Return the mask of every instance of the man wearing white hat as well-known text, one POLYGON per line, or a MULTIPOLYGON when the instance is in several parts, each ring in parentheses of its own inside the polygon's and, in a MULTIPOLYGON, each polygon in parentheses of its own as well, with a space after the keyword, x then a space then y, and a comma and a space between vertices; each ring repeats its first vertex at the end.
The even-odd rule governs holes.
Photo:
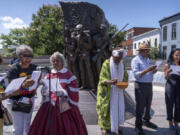
POLYGON ((116 135, 120 134, 119 124, 123 125, 124 123, 124 115, 125 111, 124 98, 124 91, 116 86, 116 82, 128 81, 128 75, 124 68, 124 65, 121 58, 125 57, 126 53, 123 49, 117 48, 115 48, 112 53, 112 56, 103 63, 100 74, 97 93, 97 105, 98 119, 98 123, 101 129, 102 133, 102 135, 107 135, 107 132, 110 131, 116 135))
POLYGON ((144 125, 150 128, 156 129, 157 127, 156 125, 151 122, 150 121, 151 117, 150 116, 150 111, 152 99, 152 88, 153 74, 157 72, 156 67, 156 66, 151 64, 149 58, 148 59, 150 49, 148 44, 144 43, 141 43, 138 50, 139 52, 139 54, 134 58, 133 59, 131 63, 131 67, 135 78, 135 92, 136 108, 136 112, 135 131, 136 131, 138 135, 145 135, 145 134, 142 128, 142 125, 144 125), (145 109, 145 114, 144 112, 145 109))

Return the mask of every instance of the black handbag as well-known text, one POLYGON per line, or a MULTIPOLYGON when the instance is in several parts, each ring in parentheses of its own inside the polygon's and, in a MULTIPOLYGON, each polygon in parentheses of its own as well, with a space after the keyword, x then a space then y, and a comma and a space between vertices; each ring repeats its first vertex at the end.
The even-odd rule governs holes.
POLYGON ((13 103, 12 108, 13 111, 23 112, 26 113, 30 113, 32 108, 32 103, 27 104, 22 102, 16 101, 16 99, 13 103))

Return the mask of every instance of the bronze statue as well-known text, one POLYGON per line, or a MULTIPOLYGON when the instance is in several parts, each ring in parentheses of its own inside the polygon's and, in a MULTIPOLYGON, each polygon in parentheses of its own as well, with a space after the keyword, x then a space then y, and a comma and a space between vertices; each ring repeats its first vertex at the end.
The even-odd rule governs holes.
POLYGON ((82 84, 80 76, 79 64, 78 59, 77 53, 75 51, 77 47, 77 42, 75 38, 75 31, 67 29, 67 27, 65 27, 64 36, 65 34, 64 43, 64 50, 65 50, 64 54, 66 57, 67 65, 68 69, 74 73, 78 80, 78 82, 79 88, 82 84))
POLYGON ((91 62, 91 58, 90 54, 93 46, 92 47, 92 42, 91 37, 88 31, 83 31, 83 25, 81 24, 79 24, 76 26, 77 34, 75 38, 77 41, 77 46, 76 53, 78 54, 79 58, 79 67, 81 71, 81 75, 82 87, 84 88, 88 88, 95 89, 95 84, 92 68, 91 62))
POLYGON ((109 58, 111 53, 111 47, 110 40, 109 36, 107 32, 107 26, 104 24, 100 24, 99 30, 96 34, 92 36, 93 40, 93 44, 92 59, 93 65, 97 65, 92 69, 94 69, 96 78, 98 79, 102 64, 103 63, 105 59, 109 58))
POLYGON ((64 17, 64 25, 66 30, 67 28, 67 32, 64 35, 65 56, 67 60, 68 66, 69 69, 75 74, 78 79, 80 85, 84 88, 92 89, 96 89, 98 81, 99 81, 99 72, 100 72, 103 61, 109 57, 111 53, 111 47, 109 35, 108 36, 107 30, 109 26, 109 24, 105 17, 104 12, 97 6, 93 4, 91 4, 87 2, 60 2, 63 11, 64 17))

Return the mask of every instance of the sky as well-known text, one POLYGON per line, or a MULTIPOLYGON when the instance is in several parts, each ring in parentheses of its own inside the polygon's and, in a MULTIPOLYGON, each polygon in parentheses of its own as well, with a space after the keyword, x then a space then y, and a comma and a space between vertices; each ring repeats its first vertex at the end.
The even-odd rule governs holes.
MULTIPOLYGON (((159 24, 159 20, 164 19, 162 18, 167 17, 175 14, 180 12, 180 0, 75 0, 78 1, 84 1, 95 4, 101 8, 104 12, 107 19, 109 23, 117 25, 118 29, 120 29, 128 23, 129 25, 125 28, 128 29, 134 27, 160 27, 159 24)), ((49 4, 53 5, 55 4, 59 6, 60 6, 59 1, 60 0, 0 0, 0 34, 4 33, 4 35, 8 33, 10 29, 17 28, 28 27, 29 25, 32 21, 32 14, 36 14, 39 8, 40 8, 44 5, 48 5, 49 4)), ((72 0, 63 0, 66 1, 74 1, 72 0)))

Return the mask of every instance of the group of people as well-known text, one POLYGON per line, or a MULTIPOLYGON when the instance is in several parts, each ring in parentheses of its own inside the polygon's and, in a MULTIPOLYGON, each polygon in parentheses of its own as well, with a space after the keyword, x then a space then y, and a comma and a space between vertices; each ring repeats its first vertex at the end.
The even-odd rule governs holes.
MULTIPOLYGON (((117 82, 122 81, 128 81, 128 77, 127 72, 124 68, 123 59, 125 55, 124 49, 116 48, 112 52, 112 56, 107 60, 103 63, 100 74, 98 86, 97 97, 97 103, 98 123, 101 129, 102 135, 106 135, 111 134, 117 135, 122 134, 122 130, 119 126, 124 124, 125 105, 124 104, 124 90, 117 86, 117 82)), ((151 117, 150 113, 153 94, 153 76, 157 71, 157 66, 151 64, 149 57, 150 48, 147 43, 143 43, 138 47, 139 54, 132 59, 131 63, 131 67, 135 80, 134 85, 135 91, 136 111, 135 130, 138 135, 146 135, 142 127, 143 125, 150 128, 155 129, 159 127, 150 121, 151 117)), ((180 84, 180 75, 172 73, 171 65, 180 66, 180 49, 176 49, 171 52, 168 60, 168 64, 165 64, 164 70, 165 78, 167 81, 165 87, 165 99, 167 115, 167 119, 169 122, 169 126, 170 130, 175 130, 180 131, 180 128, 178 124, 180 121, 180 90, 179 92, 180 84)))
MULTIPOLYGON (((56 135, 60 134, 67 135, 88 135, 86 126, 78 107, 79 97, 78 83, 72 72, 67 69, 66 61, 63 55, 58 52, 53 53, 50 59, 53 69, 46 74, 44 78, 48 80, 51 79, 56 79, 56 90, 51 90, 47 84, 42 82, 43 86, 41 89, 42 103, 31 125, 31 119, 34 106, 34 97, 37 91, 37 88, 33 90, 29 91, 29 87, 36 83, 30 78, 33 72, 37 70, 37 65, 32 63, 33 51, 28 45, 21 45, 16 48, 16 54, 19 59, 19 62, 15 63, 8 72, 7 76, 9 83, 14 79, 26 76, 27 78, 22 84, 18 90, 19 91, 9 98, 3 101, 4 106, 7 108, 13 119, 14 135, 33 135, 37 134, 44 135, 56 135), (29 109, 28 110, 22 107, 18 111, 16 107, 19 105, 20 101, 26 101, 26 105, 29 109)), ((97 89, 97 103, 98 123, 101 129, 102 135, 106 135, 110 134, 119 135, 123 132, 120 126, 124 124, 125 118, 125 108, 124 89, 122 89, 117 86, 117 82, 128 82, 128 75, 122 58, 126 57, 126 51, 123 49, 118 47, 113 49, 112 55, 109 59, 105 60, 102 66, 99 77, 99 81, 97 89)), ((151 117, 150 113, 153 91, 152 86, 153 76, 157 71, 156 66, 151 64, 149 57, 148 59, 150 48, 147 43, 142 43, 139 47, 139 53, 131 62, 131 66, 135 79, 134 85, 135 89, 136 112, 135 129, 138 135, 145 135, 142 126, 144 125, 150 128, 156 129, 159 127, 150 121, 151 117)), ((169 128, 172 130, 179 130, 180 114, 180 93, 179 89, 180 85, 180 75, 172 73, 171 65, 180 66, 180 49, 174 49, 170 55, 167 64, 165 64, 164 69, 165 78, 167 81, 165 87, 165 99, 167 114, 167 119, 169 122, 169 128)), ((0 56, 0 62, 2 62, 2 58, 0 56)))
POLYGON ((14 64, 10 70, 8 71, 7 76, 9 83, 14 79, 22 77, 28 77, 22 84, 18 90, 18 92, 16 92, 9 98, 2 101, 4 105, 8 110, 12 117, 13 121, 13 129, 14 127, 13 134, 16 135, 33 135, 37 134, 42 135, 57 135, 61 134, 66 135, 88 135, 87 130, 81 114, 78 107, 79 97, 77 82, 76 78, 66 67, 66 62, 64 57, 60 52, 56 52, 50 57, 50 61, 53 67, 51 71, 46 74, 45 78, 56 79, 57 87, 56 91, 52 90, 49 90, 47 86, 43 82, 43 86, 41 90, 42 96, 42 104, 36 116, 31 124, 32 113, 34 106, 34 97, 36 93, 37 88, 33 90, 29 91, 29 87, 36 83, 30 78, 33 72, 37 70, 37 65, 32 63, 33 53, 33 49, 26 45, 21 45, 16 48, 16 53, 19 59, 19 62, 14 64))

